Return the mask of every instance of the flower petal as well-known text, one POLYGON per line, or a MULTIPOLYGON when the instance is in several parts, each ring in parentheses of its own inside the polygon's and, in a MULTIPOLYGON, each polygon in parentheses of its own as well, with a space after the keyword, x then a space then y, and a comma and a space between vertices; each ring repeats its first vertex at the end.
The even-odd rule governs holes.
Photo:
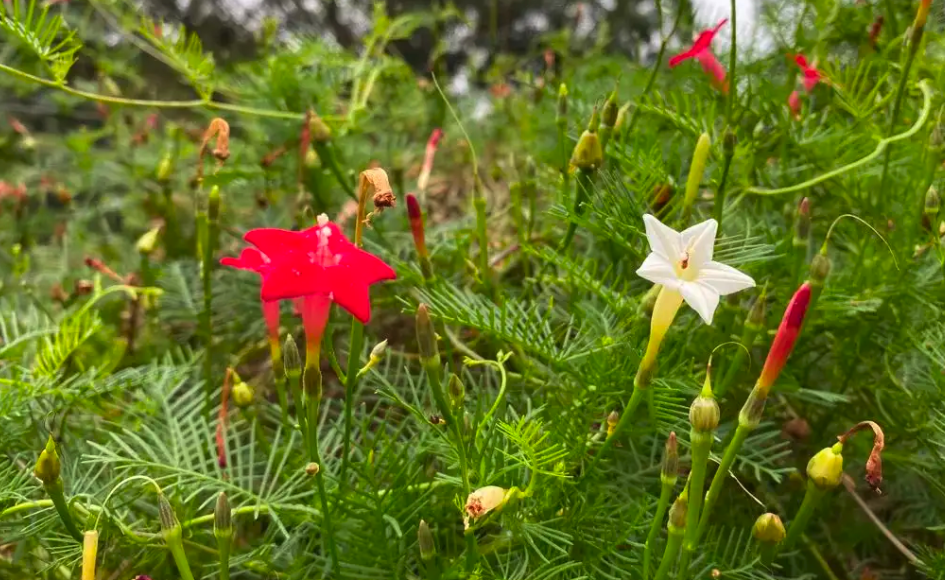
POLYGON ((306 236, 301 232, 272 228, 257 228, 249 231, 244 235, 244 239, 255 246, 274 261, 278 261, 281 255, 290 252, 298 252, 305 251, 307 240, 306 236))
POLYGON ((677 288, 681 282, 676 274, 675 269, 671 263, 661 256, 654 252, 649 254, 636 272, 637 275, 655 284, 661 284, 673 288, 677 288))
POLYGON ((715 241, 718 225, 715 219, 709 219, 685 230, 680 234, 681 242, 681 251, 686 250, 689 254, 690 266, 699 269, 712 260, 715 241))
POLYGON ((699 271, 697 282, 712 287, 719 295, 727 295, 748 288, 755 286, 755 281, 749 276, 734 268, 718 262, 708 261, 699 271))
POLYGON ((711 325, 714 313, 719 303, 720 297, 719 293, 712 287, 698 282, 685 282, 680 286, 679 290, 687 304, 697 312, 707 325, 711 325))
POLYGON ((371 316, 371 308, 368 285, 358 278, 358 274, 351 271, 341 270, 332 274, 332 300, 346 310, 363 324, 367 324, 371 316))
POLYGON ((238 258, 230 257, 224 257, 219 262, 223 265, 240 269, 249 270, 258 272, 268 264, 268 258, 261 252, 254 248, 244 248, 238 258))
POLYGON ((262 301, 267 301, 296 298, 312 294, 319 294, 328 295, 331 291, 329 284, 330 278, 325 274, 325 270, 315 265, 300 262, 298 263, 274 263, 264 274, 260 293, 262 301))
POLYGON ((382 260, 376 256, 358 248, 352 247, 349 251, 341 255, 340 266, 346 266, 354 271, 359 279, 365 284, 369 285, 382 281, 396 279, 396 272, 387 264, 382 260))
POLYGON ((678 258, 682 248, 679 233, 662 223, 655 217, 649 214, 644 214, 643 219, 647 238, 652 252, 657 254, 668 261, 673 262, 678 258))

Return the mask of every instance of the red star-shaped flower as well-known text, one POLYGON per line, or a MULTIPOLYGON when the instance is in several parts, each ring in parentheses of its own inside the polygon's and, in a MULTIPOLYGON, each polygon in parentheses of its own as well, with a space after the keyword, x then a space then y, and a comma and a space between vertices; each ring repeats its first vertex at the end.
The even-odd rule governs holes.
POLYGON ((672 57, 669 61, 670 68, 674 68, 686 60, 694 59, 699 62, 706 74, 710 76, 712 84, 723 93, 727 93, 728 89, 726 78, 726 70, 711 51, 711 43, 718 31, 727 23, 727 19, 722 19, 714 28, 701 32, 689 49, 672 57))
POLYGON ((817 84, 822 81, 822 73, 813 65, 809 64, 805 56, 801 54, 796 54, 794 57, 796 64, 802 69, 803 77, 802 81, 805 89, 808 93, 812 91, 817 84))
POLYGON ((317 225, 299 232, 266 228, 248 231, 244 238, 258 249, 264 259, 262 264, 254 257, 247 256, 248 260, 262 276, 261 298, 264 302, 315 295, 324 296, 337 303, 363 323, 367 323, 371 316, 369 293, 369 286, 381 281, 396 279, 395 271, 380 259, 352 244, 335 224, 323 214, 318 217, 317 225))

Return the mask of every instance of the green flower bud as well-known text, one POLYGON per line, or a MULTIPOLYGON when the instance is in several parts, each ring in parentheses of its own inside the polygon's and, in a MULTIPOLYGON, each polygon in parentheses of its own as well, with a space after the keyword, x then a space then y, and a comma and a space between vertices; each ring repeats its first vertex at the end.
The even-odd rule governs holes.
POLYGON ((927 191, 924 202, 924 214, 928 216, 933 217, 937 215, 941 206, 941 200, 939 194, 934 186, 931 186, 927 191))
POLYGON ((423 520, 421 520, 418 529, 418 542, 422 561, 430 561, 436 556, 436 550, 435 541, 431 531, 427 523, 423 520))
POLYGON ((623 131, 627 128, 628 118, 633 104, 629 101, 619 108, 614 126, 616 132, 619 133, 623 131))
POLYGON ((786 534, 784 526, 780 518, 776 514, 770 513, 765 513, 758 517, 753 527, 752 531, 754 538, 760 542, 768 544, 778 544, 784 539, 786 534))
POLYGON ((136 249, 140 254, 147 255, 151 254, 155 249, 161 229, 159 226, 148 231, 140 237, 136 243, 136 249))
POLYGON ((749 395, 740 411, 739 418, 739 424, 752 429, 756 427, 760 422, 765 407, 767 392, 763 390, 756 384, 749 395))
POLYGON ((600 126, 600 115, 597 105, 592 109, 592 113, 587 126, 586 131, 593 133, 597 132, 600 126))
POLYGON ((607 438, 611 437, 615 431, 620 419, 620 414, 616 410, 612 410, 607 416, 606 420, 607 438))
POLYGON ((243 381, 234 373, 234 385, 232 391, 233 399, 236 406, 242 409, 252 405, 254 398, 254 389, 249 385, 243 381))
POLYGON ((156 171, 156 179, 163 184, 169 181, 173 168, 173 162, 171 157, 168 153, 160 161, 156 171))
POLYGON ((723 136, 723 154, 727 157, 731 157, 734 155, 735 147, 737 143, 737 139, 735 133, 731 129, 727 129, 723 136))
POLYGON ((436 336, 431 319, 429 314, 429 310, 426 304, 420 304, 417 310, 416 317, 416 332, 421 362, 431 362, 439 358, 439 354, 436 336))
POLYGON ((297 379, 301 374, 301 358, 295 341, 291 334, 287 336, 283 349, 283 360, 285 375, 288 377, 297 379))
POLYGON ((211 189, 208 198, 208 218, 211 223, 215 223, 219 220, 220 202, 221 204, 220 190, 218 186, 214 185, 211 189))
POLYGON ((34 474, 44 485, 50 485, 55 484, 59 480, 61 472, 61 463, 56 448, 56 444, 51 434, 47 441, 45 448, 40 454, 35 465, 34 474))
POLYGON ((823 285, 831 270, 831 263, 825 252, 823 250, 814 256, 811 262, 809 273, 809 278, 812 285, 823 285))
POLYGON ((674 529, 678 531, 684 530, 686 525, 686 516, 688 509, 688 499, 687 492, 685 491, 677 497, 670 509, 669 514, 669 527, 671 531, 674 529))
POLYGON ((707 132, 700 135, 694 150, 686 185, 685 193, 683 203, 683 207, 687 209, 690 208, 695 199, 701 185, 711 148, 711 140, 707 132))
POLYGON ((458 376, 451 373, 448 384, 448 394, 450 398, 452 406, 455 408, 460 408, 464 405, 465 393, 465 389, 464 385, 458 376))
POLYGON ((661 464, 661 481, 668 484, 675 482, 678 476, 679 468, 679 462, 677 438, 675 432, 671 432, 666 442, 661 464))
POLYGON ((388 341, 385 339, 373 347, 370 354, 370 360, 374 360, 379 361, 383 359, 386 353, 388 341))
POLYGON ((309 123, 312 140, 317 143, 327 143, 331 138, 331 129, 318 115, 312 114, 309 123))
POLYGON ((835 488, 840 484, 843 472, 842 444, 838 443, 831 447, 825 448, 812 457, 807 466, 807 474, 810 479, 817 488, 823 490, 829 490, 835 488))
POLYGON ((613 127, 616 125, 618 114, 617 96, 616 91, 610 92, 610 94, 604 104, 601 116, 601 124, 606 126, 613 127))
POLYGON ((807 246, 809 243, 810 230, 811 224, 810 205, 809 198, 804 197, 798 205, 795 222, 795 232, 792 242, 795 247, 807 246))
POLYGON ((690 407, 689 414, 689 421, 694 430, 705 433, 713 431, 717 428, 720 418, 720 410, 718 404, 714 398, 710 397, 699 396, 694 399, 690 407))
MULTIPOLYGON (((754 327, 760 329, 764 327, 766 311, 766 285, 760 294, 753 303, 746 320, 746 324, 754 327)), ((748 347, 752 345, 744 345, 748 347)))
POLYGON ((166 538, 170 535, 181 534, 181 527, 173 508, 163 492, 159 492, 158 497, 159 517, 162 531, 166 538))
POLYGON ((567 124, 568 102, 568 91, 566 86, 563 82, 559 87, 556 111, 556 123, 560 126, 567 124))
POLYGON ((601 167, 603 163, 603 149, 598 134, 590 130, 586 130, 582 134, 578 142, 573 151, 570 164, 579 169, 587 171, 594 171, 601 167))
POLYGON ((231 507, 225 492, 220 492, 217 499, 214 511, 214 534, 218 539, 227 539, 231 537, 233 533, 232 519, 232 514, 231 507))

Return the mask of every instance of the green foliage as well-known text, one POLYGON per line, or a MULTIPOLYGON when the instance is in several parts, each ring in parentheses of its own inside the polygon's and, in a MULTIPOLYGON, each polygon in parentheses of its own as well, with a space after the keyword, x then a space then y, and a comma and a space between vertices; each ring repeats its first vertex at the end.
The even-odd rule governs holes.
MULTIPOLYGON (((915 7, 900 3, 867 6, 811 0, 802 5, 796 30, 779 27, 773 56, 741 59, 728 95, 711 88, 697 63, 641 65, 602 51, 608 31, 582 41, 571 28, 550 32, 518 53, 499 50, 483 70, 452 71, 447 48, 466 17, 452 5, 398 15, 377 2, 358 51, 345 51, 318 36, 282 35, 267 21, 244 59, 208 50, 195 31, 145 18, 125 3, 58 4, 19 0, 0 4, 0 84, 9 90, 9 123, 0 128, 0 567, 0 578, 78 578, 82 551, 61 521, 65 509, 81 530, 99 531, 98 577, 179 577, 158 510, 158 489, 170 501, 195 578, 220 574, 212 511, 220 491, 227 492, 235 527, 228 572, 238 578, 638 579, 660 488, 660 458, 670 431, 677 435, 684 482, 690 457, 689 406, 710 371, 722 413, 709 458, 709 484, 739 424, 739 413, 777 335, 782 314, 820 250, 832 268, 812 302, 793 351, 768 398, 761 421, 734 456, 704 534, 675 577, 759 579, 944 576, 945 497, 945 256, 941 212, 924 211, 929 186, 943 190, 942 40, 934 17, 917 46, 905 41, 915 7), (239 255, 249 228, 306 228, 323 212, 352 240, 358 215, 348 203, 361 171, 376 163, 386 169, 397 201, 371 214, 363 246, 396 269, 397 280, 371 286, 372 317, 363 334, 340 304, 333 307, 321 345, 322 398, 315 414, 318 447, 310 448, 302 426, 315 398, 290 385, 285 416, 275 392, 283 361, 271 361, 256 274, 218 266, 218 258, 239 255), (649 386, 627 410, 649 338, 656 292, 636 272, 652 250, 641 217, 648 212, 678 231, 721 215, 712 259, 751 275, 759 287, 722 297, 710 326, 685 304, 666 333, 649 386), (860 482, 872 446, 862 433, 844 443, 846 481, 826 494, 798 544, 770 559, 750 534, 759 513, 776 512, 790 529, 804 494, 807 459, 864 419, 878 422, 886 432, 881 496, 860 482), (631 107, 608 141, 602 168, 560 171, 595 108, 613 91, 631 107), (31 474, 50 434, 61 458, 65 508, 31 474), (682 207, 696 139, 705 132, 713 143, 693 205, 682 207), (430 272, 420 268, 403 197, 413 191, 423 212, 430 272), (421 359, 413 322, 422 303, 431 314, 439 357, 421 359), (214 139, 200 158, 205 132, 215 116, 229 123, 229 158, 213 158, 214 139), (788 52, 817 56, 824 82, 806 92, 788 52), (430 132, 445 129, 428 182, 418 184, 430 132), (437 555, 421 559, 417 533, 421 519, 431 528, 437 555), (745 322, 763 284, 767 316, 749 333, 745 322), (253 399, 240 409, 230 393, 235 370, 253 399), (810 201, 810 232, 799 237, 797 207, 803 195, 810 201), (874 48, 865 35, 874 11, 887 19, 874 48), (556 124, 558 85, 568 87, 568 113, 556 124), (465 385, 461 395, 433 396, 455 375, 465 385), (466 93, 452 93, 453 74, 472 80, 466 93), (796 86, 802 106, 796 116, 785 103, 796 86), (219 214, 213 218, 209 191, 220 187, 219 214), (427 39, 431 53, 404 58, 427 39), (485 499, 470 491, 503 488, 485 499), (555 47, 555 69, 541 56, 555 47), (307 124, 311 111, 329 128, 307 124), (442 424, 445 403, 456 424, 442 424)), ((283 300, 278 334, 305 343, 297 305, 283 300)), ((685 11, 668 43, 690 37, 685 11)), ((666 4, 658 15, 668 23, 679 6, 666 4)), ((658 561, 666 535, 649 548, 658 561)))

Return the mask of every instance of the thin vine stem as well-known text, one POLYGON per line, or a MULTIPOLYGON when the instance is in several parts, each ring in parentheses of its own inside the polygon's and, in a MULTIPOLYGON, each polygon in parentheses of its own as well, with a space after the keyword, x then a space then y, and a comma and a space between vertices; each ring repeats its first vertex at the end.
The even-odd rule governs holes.
POLYGON ((928 81, 924 80, 917 84, 923 95, 923 104, 919 115, 914 124, 907 131, 881 139, 871 153, 855 161, 814 178, 795 185, 776 189, 769 189, 758 187, 750 187, 744 190, 744 194, 771 195, 777 195, 802 191, 828 180, 863 166, 880 156, 887 148, 892 143, 910 138, 920 131, 929 118, 932 104, 932 90, 928 81))

